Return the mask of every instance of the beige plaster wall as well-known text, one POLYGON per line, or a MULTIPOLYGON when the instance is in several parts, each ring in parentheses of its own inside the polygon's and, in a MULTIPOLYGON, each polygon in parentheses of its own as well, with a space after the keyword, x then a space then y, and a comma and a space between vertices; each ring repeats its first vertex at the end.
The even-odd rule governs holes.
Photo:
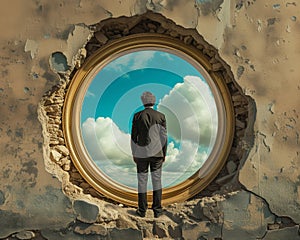
POLYGON ((300 5, 299 1, 271 0, 267 1, 221 0, 111 0, 64 0, 11 0, 1 3, 0 14, 1 45, 0 64, 1 79, 0 84, 0 153, 0 238, 39 239, 139 239, 156 236, 168 239, 299 239, 300 207, 300 118, 300 70, 298 60, 300 53, 300 5), (194 200, 186 203, 172 205, 168 208, 171 214, 161 221, 143 220, 127 217, 126 213, 133 210, 101 202, 90 204, 91 198, 82 196, 83 200, 69 198, 62 191, 61 177, 52 176, 45 168, 43 156, 43 143, 42 128, 37 115, 38 105, 43 95, 61 80, 49 67, 49 58, 53 52, 61 51, 67 56, 69 61, 85 42, 89 34, 86 26, 110 17, 129 16, 143 13, 148 10, 158 12, 187 28, 196 28, 206 41, 219 49, 219 54, 230 66, 237 82, 245 93, 253 98, 256 104, 253 147, 245 144, 245 148, 249 150, 249 155, 237 176, 244 188, 225 197, 218 195, 211 198, 194 200), (101 215, 101 211, 106 213, 103 222, 87 218, 95 213, 101 215), (113 210, 107 212, 107 206, 113 210))

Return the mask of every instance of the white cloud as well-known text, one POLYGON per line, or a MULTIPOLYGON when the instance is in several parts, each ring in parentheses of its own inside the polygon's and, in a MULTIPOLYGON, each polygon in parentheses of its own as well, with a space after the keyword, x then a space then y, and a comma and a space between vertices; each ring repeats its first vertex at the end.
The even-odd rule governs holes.
MULTIPOLYGON (((136 171, 135 165, 132 159, 130 145, 130 135, 122 132, 110 118, 99 117, 96 121, 92 118, 88 118, 82 125, 82 132, 85 145, 89 154, 103 172, 111 178, 127 186, 137 188, 136 171)), ((205 153, 198 151, 198 145, 189 141, 182 141, 180 144, 180 149, 175 147, 173 142, 169 143, 167 155, 163 170, 163 185, 164 187, 176 184, 192 175, 195 171, 199 169, 207 157, 205 153)))
POLYGON ((121 71, 128 72, 134 70, 141 69, 147 67, 149 61, 153 59, 155 52, 156 51, 137 51, 139 52, 135 52, 127 54, 118 58, 110 63, 106 67, 106 69, 113 69, 113 70, 121 72, 121 71))
POLYGON ((183 83, 177 83, 167 96, 166 94, 158 106, 158 110, 165 113, 168 125, 168 133, 174 138, 179 141, 182 140, 188 140, 207 147, 212 146, 215 140, 217 131, 217 121, 218 117, 215 102, 208 84, 202 81, 199 77, 193 76, 186 76, 183 83))
POLYGON ((168 60, 170 61, 174 61, 174 59, 171 54, 170 54, 166 52, 159 52, 160 54, 160 56, 164 57, 168 60))
POLYGON ((92 159, 97 161, 101 161, 109 159, 113 165, 133 165, 130 146, 130 135, 125 133, 121 131, 115 123, 109 118, 98 117, 96 121, 92 118, 88 118, 82 125, 82 132, 85 145, 92 159))
POLYGON ((189 169, 190 169, 195 172, 195 171, 199 169, 205 160, 206 160, 207 156, 206 152, 200 152, 199 149, 199 145, 190 141, 181 141, 181 145, 179 149, 175 147, 173 142, 168 143, 168 154, 166 158, 166 162, 164 168, 165 171, 172 172, 183 172, 189 169))
POLYGON ((87 91, 85 96, 88 97, 95 97, 96 95, 90 91, 87 91))
POLYGON ((163 186, 172 186, 177 184, 185 180, 189 177, 193 175, 204 163, 208 156, 206 152, 199 149, 199 145, 190 141, 181 141, 180 149, 174 147, 174 143, 170 142, 168 145, 168 151, 167 155, 166 160, 163 167, 163 186))

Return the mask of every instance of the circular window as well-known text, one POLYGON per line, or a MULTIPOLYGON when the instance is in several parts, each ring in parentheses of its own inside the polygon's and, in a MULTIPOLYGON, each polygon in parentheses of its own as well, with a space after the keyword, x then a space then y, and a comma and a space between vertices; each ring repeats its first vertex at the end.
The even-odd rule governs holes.
MULTIPOLYGON (((167 156, 163 168, 162 178, 163 184, 163 205, 188 199, 206 187, 218 174, 227 158, 232 143, 234 121, 230 95, 226 85, 219 75, 211 71, 211 65, 209 61, 200 51, 174 38, 155 34, 136 34, 121 38, 106 45, 92 55, 76 73, 71 82, 66 96, 63 115, 63 123, 65 138, 74 164, 86 181, 102 194, 116 201, 129 205, 137 206, 137 185, 136 168, 131 156, 130 137, 132 118, 135 113, 143 108, 140 97, 144 91, 151 91, 156 95, 157 103, 154 108, 165 114, 167 121, 168 141, 167 156)), ((148 181, 149 198, 151 202, 151 181, 148 181)))

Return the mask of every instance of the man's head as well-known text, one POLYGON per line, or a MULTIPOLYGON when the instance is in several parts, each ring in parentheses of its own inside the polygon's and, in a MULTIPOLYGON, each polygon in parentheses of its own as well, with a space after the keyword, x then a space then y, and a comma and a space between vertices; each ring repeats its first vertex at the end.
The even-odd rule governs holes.
POLYGON ((150 92, 146 91, 145 93, 144 91, 141 97, 142 102, 145 107, 147 107, 154 106, 156 101, 156 97, 150 92))

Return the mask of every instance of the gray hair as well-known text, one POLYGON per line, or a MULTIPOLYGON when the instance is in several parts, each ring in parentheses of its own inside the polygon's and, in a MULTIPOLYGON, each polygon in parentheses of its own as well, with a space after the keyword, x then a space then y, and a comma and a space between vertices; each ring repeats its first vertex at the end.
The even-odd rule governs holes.
POLYGON ((145 93, 144 91, 141 97, 142 102, 144 106, 151 106, 155 105, 156 99, 155 94, 154 96, 151 92, 147 91, 145 93))

